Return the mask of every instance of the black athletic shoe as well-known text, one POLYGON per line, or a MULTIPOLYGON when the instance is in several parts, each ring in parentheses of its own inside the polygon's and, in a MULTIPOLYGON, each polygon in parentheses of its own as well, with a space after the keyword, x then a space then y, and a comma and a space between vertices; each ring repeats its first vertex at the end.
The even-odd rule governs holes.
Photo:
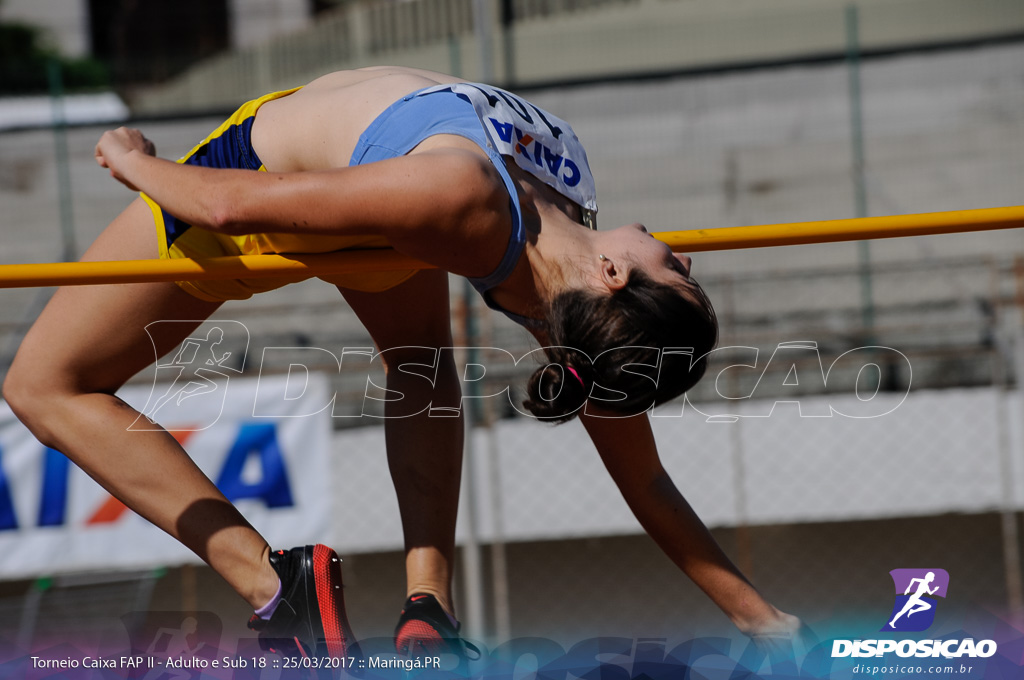
POLYGON ((429 594, 414 594, 407 600, 395 630, 395 646, 399 654, 409 656, 437 656, 443 654, 455 654, 464 660, 468 658, 467 651, 479 653, 476 647, 462 640, 459 634, 460 626, 457 622, 453 623, 434 596, 429 594))
POLYGON ((354 639, 345 613, 340 564, 340 560, 334 550, 326 546, 319 544, 270 553, 270 563, 279 576, 282 586, 282 597, 270 620, 253 615, 248 624, 249 628, 259 632, 260 645, 264 650, 288 655, 343 658, 352 654, 351 646, 354 639))

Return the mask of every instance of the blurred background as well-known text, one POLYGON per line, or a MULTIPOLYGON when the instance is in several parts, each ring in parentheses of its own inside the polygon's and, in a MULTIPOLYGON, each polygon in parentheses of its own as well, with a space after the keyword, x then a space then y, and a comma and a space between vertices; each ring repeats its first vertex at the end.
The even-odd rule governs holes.
MULTIPOLYGON (((93 164, 92 148, 104 128, 127 123, 141 127, 164 157, 177 159, 244 100, 307 82, 325 72, 374 64, 408 64, 502 85, 570 121, 586 146, 597 181, 602 229, 640 220, 653 232, 1005 206, 1024 204, 1024 4, 1017 0, 441 0, 89 0, 1 0, 0 16, 0 263, 75 260, 132 196, 93 164)), ((892 608, 891 568, 940 567, 951 573, 949 596, 938 616, 955 629, 969 606, 1020 621, 1022 596, 1020 511, 1024 508, 1024 235, 1013 231, 699 254, 692 269, 717 307, 723 348, 702 384, 654 421, 665 466, 726 550, 774 604, 818 626, 861 617, 877 632, 892 608)), ((472 401, 459 533, 458 607, 469 635, 492 643, 527 635, 571 642, 593 635, 684 638, 729 630, 727 620, 658 550, 626 509, 578 423, 551 429, 519 416, 507 397, 472 401)), ((51 567, 0 568, 0 636, 21 647, 66 634, 123 635, 122 618, 132 612, 212 612, 239 635, 246 608, 207 568, 182 559, 120 566, 115 552, 102 572, 58 560, 51 567)), ((400 525, 387 473, 379 419, 335 416, 326 470, 332 489, 329 541, 344 558, 349 612, 358 636, 389 635, 405 596, 400 525)), ((314 280, 224 307, 220 316, 246 325, 251 358, 270 346, 295 349, 237 366, 243 377, 286 372, 296 361, 324 374, 336 393, 334 415, 359 416, 366 384, 365 367, 310 360, 304 349, 366 347, 371 342, 331 286, 314 280)), ((452 284, 457 345, 487 347, 463 361, 488 365, 479 395, 519 386, 533 366, 502 361, 502 350, 518 358, 533 348, 525 333, 487 310, 458 280, 452 284)), ((0 374, 4 371, 52 289, 0 290, 0 374)), ((0 531, 5 550, 28 550, 42 528, 29 517, 0 531)), ((34 507, 40 493, 7 472, 13 507, 34 507)), ((71 517, 63 529, 88 542, 89 529, 71 517)))

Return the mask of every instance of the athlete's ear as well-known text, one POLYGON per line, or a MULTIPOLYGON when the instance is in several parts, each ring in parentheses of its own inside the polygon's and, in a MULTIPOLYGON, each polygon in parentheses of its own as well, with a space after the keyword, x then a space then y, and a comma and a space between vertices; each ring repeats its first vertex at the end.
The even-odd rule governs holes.
POLYGON ((599 261, 599 272, 602 283, 611 293, 622 289, 628 280, 628 269, 624 262, 620 263, 601 254, 599 261))

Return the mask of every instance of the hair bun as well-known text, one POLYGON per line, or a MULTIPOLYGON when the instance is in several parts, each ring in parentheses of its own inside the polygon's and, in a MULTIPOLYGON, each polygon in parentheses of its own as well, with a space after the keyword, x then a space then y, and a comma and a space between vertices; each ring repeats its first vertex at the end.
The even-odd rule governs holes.
MULTIPOLYGON (((588 398, 588 390, 585 386, 584 377, 575 375, 564 365, 556 363, 550 363, 537 369, 531 376, 527 385, 528 399, 522 403, 536 418, 553 422, 563 422, 573 418, 588 398)), ((581 371, 577 368, 577 374, 581 371)))

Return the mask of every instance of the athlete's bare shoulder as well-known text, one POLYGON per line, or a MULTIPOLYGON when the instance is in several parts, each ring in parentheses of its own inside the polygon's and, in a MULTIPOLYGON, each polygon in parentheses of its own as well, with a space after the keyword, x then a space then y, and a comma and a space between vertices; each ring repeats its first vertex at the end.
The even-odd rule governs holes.
POLYGON ((260 109, 253 130, 253 144, 268 169, 280 171, 315 170, 346 166, 359 137, 375 118, 396 100, 416 90, 442 83, 461 82, 458 78, 435 72, 404 67, 379 66, 331 73, 318 78, 289 96, 269 102, 260 109))

